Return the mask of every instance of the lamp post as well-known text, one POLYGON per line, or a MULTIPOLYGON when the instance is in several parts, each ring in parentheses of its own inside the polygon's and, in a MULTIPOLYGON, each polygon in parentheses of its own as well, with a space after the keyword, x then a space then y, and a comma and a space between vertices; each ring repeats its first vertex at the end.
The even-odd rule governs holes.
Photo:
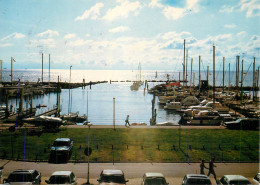
POLYGON ((11 85, 13 85, 13 62, 16 62, 14 58, 12 56, 11 58, 11 76, 10 74, 11 78, 11 85))
POLYGON ((92 125, 93 124, 89 122, 87 125, 89 127, 88 138, 88 166, 87 181, 87 185, 90 185, 89 178, 89 165, 90 151, 90 128, 92 125))
POLYGON ((70 98, 71 98, 70 91, 70 87, 71 83, 70 85, 71 81, 71 72, 72 64, 70 67, 70 74, 69 87, 69 102, 68 113, 68 117, 71 111, 70 108, 71 104, 70 106, 71 101, 70 98))

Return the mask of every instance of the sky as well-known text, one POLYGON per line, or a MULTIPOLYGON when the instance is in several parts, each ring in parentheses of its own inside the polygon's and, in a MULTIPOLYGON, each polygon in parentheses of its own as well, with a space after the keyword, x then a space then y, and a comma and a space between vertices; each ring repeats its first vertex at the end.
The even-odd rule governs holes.
POLYGON ((257 67, 259 64, 260 34, 260 0, 184 0, 180 1, 174 0, 82 0, 0 0, 0 58, 3 62, 3 68, 10 69, 11 57, 15 58, 14 69, 41 69, 42 53, 44 60, 44 68, 48 68, 50 56, 51 69, 69 69, 71 64, 74 69, 102 69, 109 70, 114 69, 118 70, 123 69, 133 70, 138 68, 140 62, 143 69, 152 70, 182 70, 184 41, 185 38, 189 64, 193 58, 193 70, 198 69, 199 56, 201 56, 203 66, 213 67, 213 44, 216 49, 216 69, 222 65, 225 56, 225 69, 231 62, 231 68, 235 69, 236 56, 239 55, 244 61, 244 68, 252 70, 252 63, 255 56, 257 67))

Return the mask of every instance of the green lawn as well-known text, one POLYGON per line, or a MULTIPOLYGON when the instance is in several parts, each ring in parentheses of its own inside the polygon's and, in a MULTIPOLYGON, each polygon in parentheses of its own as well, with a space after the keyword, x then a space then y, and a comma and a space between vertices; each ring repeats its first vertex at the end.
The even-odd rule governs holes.
MULTIPOLYGON (((217 161, 234 162, 259 162, 259 131, 222 130, 182 129, 180 135, 178 129, 129 129, 116 129, 116 132, 112 129, 91 129, 91 147, 93 151, 89 161, 96 162, 126 162, 192 162, 199 161, 202 159, 209 160, 213 154, 217 161), (181 148, 179 148, 179 135, 180 137, 181 148)), ((18 130, 14 133, 4 132, 0 132, 0 158, 6 153, 6 158, 10 158, 22 160, 35 160, 37 155, 37 160, 48 160, 50 147, 54 140, 59 137, 70 137, 74 142, 74 146, 71 158, 71 162, 78 161, 86 161, 87 158, 84 154, 84 149, 87 145, 88 137, 88 127, 85 129, 63 129, 58 133, 43 133, 40 137, 36 136, 29 136, 22 130, 18 130)))

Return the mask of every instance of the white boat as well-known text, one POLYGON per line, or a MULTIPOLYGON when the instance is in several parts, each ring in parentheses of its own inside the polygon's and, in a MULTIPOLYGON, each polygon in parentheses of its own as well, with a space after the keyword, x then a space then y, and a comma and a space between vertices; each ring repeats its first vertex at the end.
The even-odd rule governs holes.
POLYGON ((165 104, 164 109, 171 110, 177 110, 177 111, 182 109, 182 107, 181 102, 168 102, 170 103, 166 103, 166 106, 165 104))
POLYGON ((55 128, 60 126, 63 122, 61 118, 54 117, 48 116, 38 116, 40 117, 30 118, 26 118, 22 120, 26 123, 33 124, 36 126, 42 126, 46 128, 55 128))
POLYGON ((200 110, 198 114, 193 116, 194 117, 191 117, 190 121, 187 122, 187 124, 192 125, 220 125, 222 123, 223 119, 219 114, 217 111, 204 110, 200 110))

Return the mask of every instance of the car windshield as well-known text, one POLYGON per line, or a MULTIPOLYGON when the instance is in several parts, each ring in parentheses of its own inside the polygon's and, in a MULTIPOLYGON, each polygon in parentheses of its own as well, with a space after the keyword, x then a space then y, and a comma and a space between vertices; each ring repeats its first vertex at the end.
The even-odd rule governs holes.
POLYGON ((147 180, 146 178, 144 185, 166 185, 166 182, 164 178, 152 178, 150 179, 149 177, 147 180))
POLYGON ((51 176, 49 182, 49 184, 68 184, 69 182, 69 177, 67 176, 51 176))
POLYGON ((187 185, 211 185, 211 184, 210 180, 206 179, 188 179, 187 181, 187 185))
POLYGON ((23 173, 19 174, 10 174, 9 178, 8 179, 9 182, 32 182, 33 180, 32 175, 30 174, 26 174, 23 173))
POLYGON ((54 141, 53 147, 54 146, 69 146, 69 142, 65 141, 54 141))
POLYGON ((101 179, 102 182, 109 182, 120 183, 124 183, 125 181, 124 176, 118 176, 112 175, 106 176, 108 175, 103 175, 101 179))
POLYGON ((248 181, 244 180, 245 181, 241 180, 233 180, 235 181, 230 181, 230 183, 228 184, 233 185, 247 185, 252 184, 248 181))

